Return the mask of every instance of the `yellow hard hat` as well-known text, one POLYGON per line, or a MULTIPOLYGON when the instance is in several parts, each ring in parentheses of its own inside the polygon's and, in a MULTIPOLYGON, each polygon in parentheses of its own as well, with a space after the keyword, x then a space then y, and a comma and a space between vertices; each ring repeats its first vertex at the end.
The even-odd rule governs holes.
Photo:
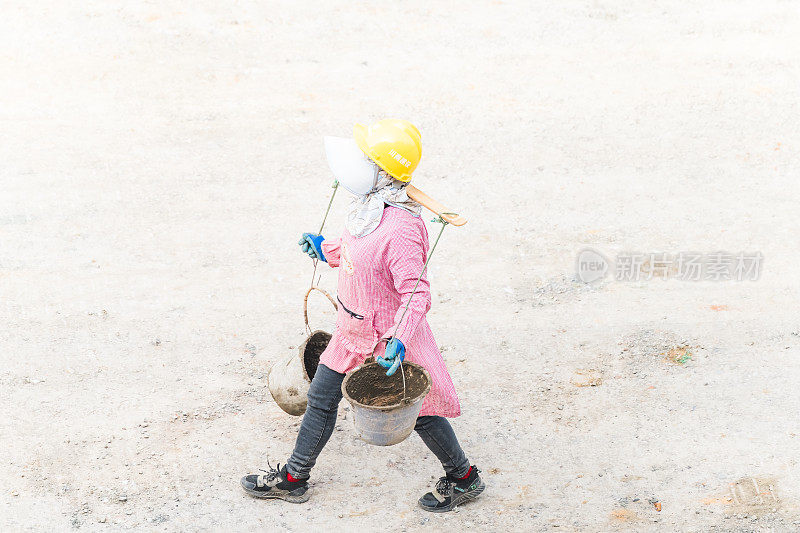
POLYGON ((394 178, 404 182, 410 181, 413 173, 421 158, 421 139, 419 130, 409 121, 398 119, 384 119, 367 126, 360 124, 354 125, 354 137, 359 148, 379 166, 394 178))

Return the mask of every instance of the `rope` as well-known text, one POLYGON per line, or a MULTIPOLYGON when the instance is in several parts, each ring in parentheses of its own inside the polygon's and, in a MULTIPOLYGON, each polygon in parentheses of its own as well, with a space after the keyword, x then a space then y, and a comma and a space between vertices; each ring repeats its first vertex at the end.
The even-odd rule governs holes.
MULTIPOLYGON (((317 234, 321 235, 323 229, 329 213, 331 209, 333 200, 338 189, 339 182, 335 179, 333 186, 333 193, 332 193, 322 222, 319 230, 317 234)), ((314 285, 314 279, 316 275, 316 271, 319 259, 314 259, 313 262, 314 267, 312 275, 311 283, 311 287, 315 286, 314 285)))
MULTIPOLYGON (((329 213, 331 209, 333 200, 338 189, 339 183, 337 179, 332 186, 333 190, 322 222, 319 230, 317 234, 321 235, 323 229, 329 213)), ((316 276, 317 267, 320 259, 313 259, 313 269, 310 288, 315 288, 314 280, 316 276)), ((311 332, 308 322, 306 323, 306 328, 310 334, 311 332)), ((317 279, 317 286, 319 283, 319 279, 317 279)), ((320 277, 321 280, 321 274, 320 277)))
MULTIPOLYGON (((436 219, 432 219, 431 221, 441 223, 442 226, 433 245, 429 254, 417 279, 411 294, 392 335, 394 337, 410 305, 411 300, 415 294, 422 277, 426 270, 432 256, 445 228, 449 223, 440 216, 436 219)), ((399 366, 403 383, 403 397, 402 401, 406 399, 406 383, 402 360, 399 366)), ((445 214, 453 214, 451 213, 442 213, 445 214)))

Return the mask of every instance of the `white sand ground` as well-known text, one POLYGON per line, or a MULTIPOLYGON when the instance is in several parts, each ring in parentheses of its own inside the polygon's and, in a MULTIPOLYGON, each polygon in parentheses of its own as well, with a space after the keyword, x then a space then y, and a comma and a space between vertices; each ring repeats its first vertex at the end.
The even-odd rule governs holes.
MULTIPOLYGON (((800 530, 798 252, 800 18, 796 1, 600 1, 552 2, 69 2, 3 2, 0 22, 0 530, 205 531, 290 530, 745 531, 800 530), (428 316, 461 396, 464 415, 453 422, 469 457, 483 469, 488 488, 482 499, 444 517, 417 510, 415 501, 441 472, 417 436, 382 450, 357 441, 346 410, 314 473, 312 501, 300 506, 247 499, 238 486, 240 475, 289 454, 299 421, 282 413, 265 391, 268 368, 303 339, 301 304, 312 268, 295 244, 300 232, 317 229, 331 189, 320 140, 324 134, 348 136, 352 122, 404 116, 420 125, 426 150, 415 183, 471 219, 464 228, 448 228, 432 265, 434 304, 428 316), (588 287, 574 281, 574 256, 587 245, 603 252, 761 251, 764 274, 755 282, 611 281, 588 287), (665 360, 680 345, 690 352, 680 365, 665 360)), ((334 315, 316 300, 311 313, 318 326, 330 327, 334 315)), ((326 234, 339 230, 346 199, 340 197, 326 234)), ((327 270, 321 285, 335 289, 335 272, 327 270)))

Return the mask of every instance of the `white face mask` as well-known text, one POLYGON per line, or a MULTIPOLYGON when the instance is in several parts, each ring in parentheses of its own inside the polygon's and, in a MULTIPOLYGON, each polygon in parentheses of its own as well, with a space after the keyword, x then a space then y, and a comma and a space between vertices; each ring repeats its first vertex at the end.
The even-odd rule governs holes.
POLYGON ((358 146, 354 139, 325 136, 324 141, 327 160, 330 168, 338 182, 350 192, 358 196, 364 196, 374 188, 377 182, 379 167, 367 158, 358 146))

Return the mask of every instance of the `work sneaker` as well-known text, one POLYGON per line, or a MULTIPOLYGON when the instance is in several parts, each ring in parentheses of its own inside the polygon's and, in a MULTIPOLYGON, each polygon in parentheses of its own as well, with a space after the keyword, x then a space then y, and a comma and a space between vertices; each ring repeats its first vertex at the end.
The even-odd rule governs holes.
POLYGON ((445 512, 453 509, 460 504, 476 499, 485 489, 485 485, 479 475, 480 471, 474 464, 470 469, 466 477, 459 479, 448 475, 439 479, 433 492, 426 493, 418 502, 424 510, 432 512, 445 512))
POLYGON ((293 480, 287 470, 285 465, 281 468, 278 463, 278 469, 272 468, 268 463, 269 469, 262 474, 251 474, 241 478, 241 484, 245 492, 252 496, 259 498, 275 498, 294 503, 302 503, 307 501, 310 497, 307 480, 293 480))

